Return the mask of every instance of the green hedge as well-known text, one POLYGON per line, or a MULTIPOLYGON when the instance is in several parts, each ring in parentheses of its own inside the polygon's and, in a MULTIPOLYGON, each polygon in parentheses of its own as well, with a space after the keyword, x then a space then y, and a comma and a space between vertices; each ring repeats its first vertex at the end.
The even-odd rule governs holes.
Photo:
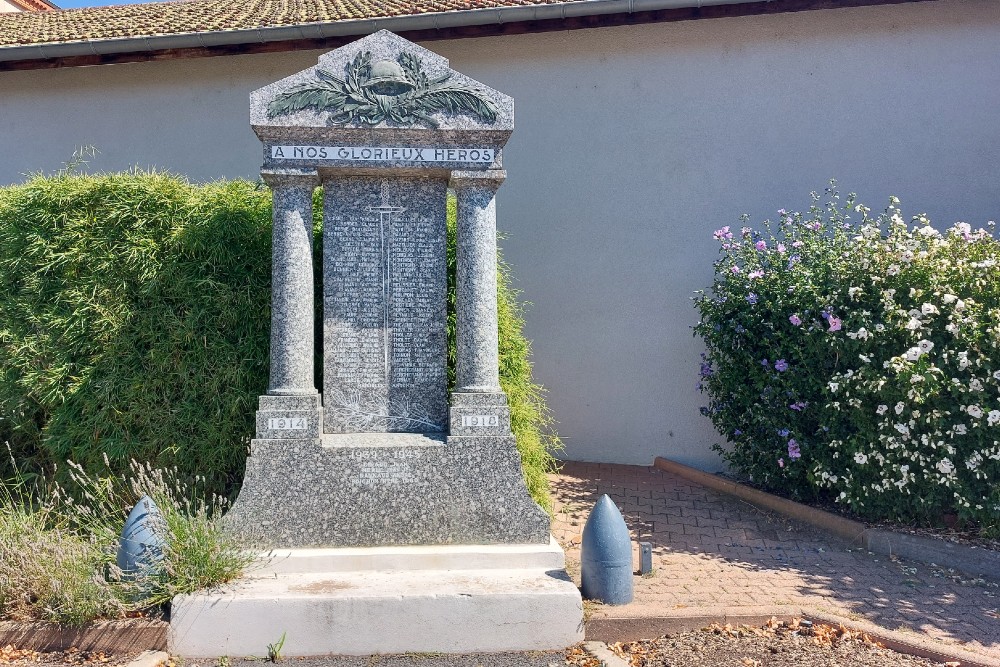
MULTIPOLYGON (((125 471, 130 459, 178 469, 182 477, 204 476, 208 490, 232 496, 240 484, 258 396, 266 390, 270 320, 271 199, 267 187, 242 180, 195 186, 173 175, 134 172, 93 176, 63 173, 0 189, 0 436, 9 443, 23 471, 47 476, 71 459, 92 470, 102 469, 105 454, 113 467, 125 471)), ((558 439, 549 434, 549 418, 538 386, 531 381, 528 344, 521 333, 522 322, 506 276, 501 272, 501 376, 510 396, 514 428, 532 495, 548 507, 546 477, 558 439)), ((319 253, 320 219, 315 220, 319 253)))

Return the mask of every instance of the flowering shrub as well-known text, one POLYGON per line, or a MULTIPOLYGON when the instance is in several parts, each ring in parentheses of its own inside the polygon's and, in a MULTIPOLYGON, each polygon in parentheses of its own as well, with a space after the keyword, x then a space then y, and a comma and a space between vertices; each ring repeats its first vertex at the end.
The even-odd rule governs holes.
POLYGON ((777 222, 765 222, 762 230, 723 228, 714 233, 722 247, 712 290, 694 298, 702 319, 694 329, 706 343, 699 388, 710 397, 705 412, 730 443, 716 447, 734 468, 761 485, 799 498, 830 497, 866 517, 933 521, 950 512, 992 534, 1000 533, 1000 275, 995 267, 1000 259, 1000 242, 993 237, 994 225, 974 231, 961 221, 942 234, 922 215, 906 223, 894 197, 886 211, 874 217, 850 195, 844 203, 831 187, 825 206, 815 192, 808 213, 780 212, 777 222))

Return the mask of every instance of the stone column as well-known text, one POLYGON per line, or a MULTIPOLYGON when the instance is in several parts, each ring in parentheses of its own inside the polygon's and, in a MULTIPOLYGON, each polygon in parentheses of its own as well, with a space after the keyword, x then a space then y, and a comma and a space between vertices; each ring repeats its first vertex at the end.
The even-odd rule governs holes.
POLYGON ((314 282, 312 252, 312 195, 319 182, 316 170, 262 170, 261 175, 273 192, 272 306, 269 395, 280 396, 317 395, 314 374, 314 282))
POLYGON ((500 393, 498 350, 497 265, 495 194, 506 176, 502 169, 483 172, 452 171, 451 184, 457 195, 456 341, 456 393, 500 393))

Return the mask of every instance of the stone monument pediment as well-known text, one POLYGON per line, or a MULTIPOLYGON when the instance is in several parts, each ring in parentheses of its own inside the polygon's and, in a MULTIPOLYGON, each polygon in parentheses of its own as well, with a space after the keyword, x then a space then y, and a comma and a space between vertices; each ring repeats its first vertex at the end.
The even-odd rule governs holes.
POLYGON ((293 136, 333 141, 368 138, 395 141, 404 140, 424 145, 443 140, 451 144, 482 144, 498 149, 505 143, 513 128, 513 102, 512 98, 450 68, 448 59, 384 30, 320 57, 317 65, 251 92, 250 118, 252 129, 265 144, 271 140, 293 136))

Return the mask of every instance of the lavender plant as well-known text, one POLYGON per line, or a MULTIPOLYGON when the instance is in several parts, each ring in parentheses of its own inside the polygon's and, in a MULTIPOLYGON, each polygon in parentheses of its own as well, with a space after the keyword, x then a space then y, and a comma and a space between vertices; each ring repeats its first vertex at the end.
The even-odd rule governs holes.
POLYGON ((733 467, 761 485, 804 500, 827 496, 862 515, 905 521, 933 521, 950 512, 990 534, 1000 533, 1000 286, 994 267, 1000 258, 1000 242, 993 237, 994 225, 976 231, 962 221, 941 234, 923 214, 906 221, 895 197, 882 214, 873 215, 850 194, 843 202, 831 185, 825 204, 815 192, 808 212, 779 211, 777 221, 765 221, 761 229, 724 227, 714 232, 722 247, 712 288, 694 298, 702 319, 694 329, 706 342, 700 387, 710 400, 703 410, 729 442, 716 447, 733 467))

